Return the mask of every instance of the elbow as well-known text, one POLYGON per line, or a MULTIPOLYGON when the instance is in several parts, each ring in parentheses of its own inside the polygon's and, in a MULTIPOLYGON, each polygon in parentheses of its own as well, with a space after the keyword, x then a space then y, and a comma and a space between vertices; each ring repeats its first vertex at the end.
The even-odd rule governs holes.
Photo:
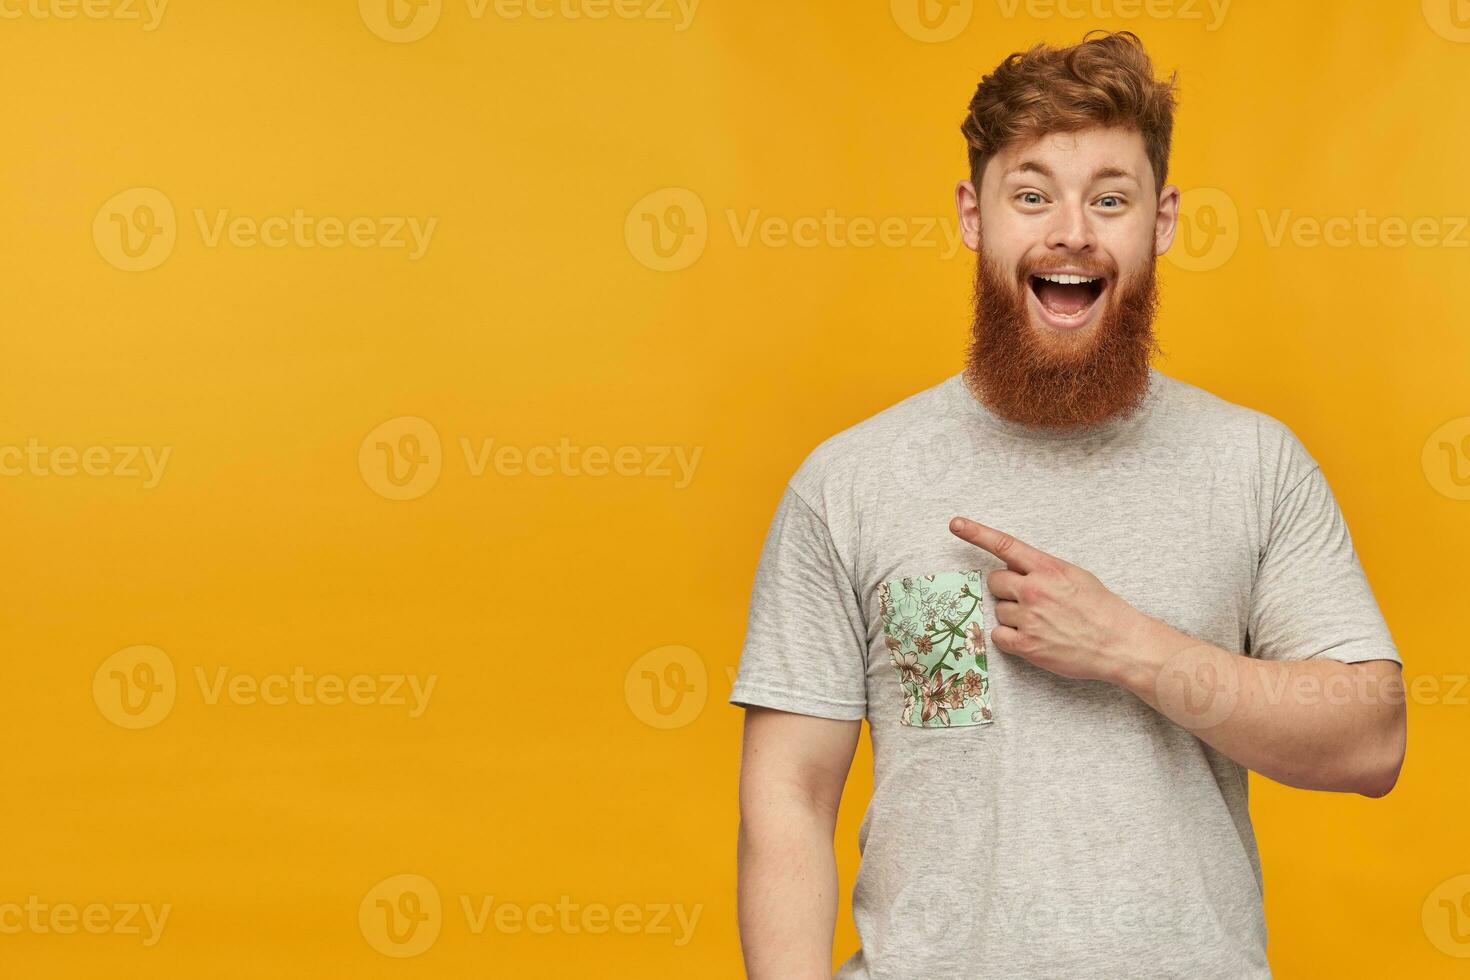
POLYGON ((1384 732, 1369 746, 1368 759, 1361 768, 1355 791, 1364 796, 1376 799, 1387 796, 1397 783, 1406 754, 1406 721, 1404 708, 1402 703, 1388 720, 1384 732))
POLYGON ((1356 790, 1359 794, 1372 799, 1379 799, 1388 795, 1396 784, 1398 776, 1397 768, 1390 770, 1386 769, 1381 772, 1367 775, 1360 782, 1356 790))

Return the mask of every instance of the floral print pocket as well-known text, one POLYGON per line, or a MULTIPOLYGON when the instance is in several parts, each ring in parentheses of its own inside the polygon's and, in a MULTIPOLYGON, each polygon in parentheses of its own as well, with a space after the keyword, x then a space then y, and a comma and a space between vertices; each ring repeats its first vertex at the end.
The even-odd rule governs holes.
POLYGON ((901 724, 916 727, 956 727, 987 724, 993 720, 983 621, 983 592, 981 571, 957 571, 893 579, 877 587, 886 645, 905 698, 901 724))

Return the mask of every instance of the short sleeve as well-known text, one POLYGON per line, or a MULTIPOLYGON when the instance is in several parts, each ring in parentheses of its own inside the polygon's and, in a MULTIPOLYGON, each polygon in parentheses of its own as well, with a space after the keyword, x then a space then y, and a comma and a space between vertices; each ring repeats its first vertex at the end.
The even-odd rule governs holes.
POLYGON ((837 720, 859 720, 866 716, 866 623, 855 589, 825 522, 789 484, 779 501, 758 562, 750 603, 747 630, 730 702, 741 707, 760 706, 837 720))
POLYGON ((1346 523, 1320 467, 1312 463, 1310 470, 1275 503, 1252 595, 1248 632, 1251 655, 1261 659, 1288 661, 1322 658, 1348 663, 1384 659, 1403 664, 1357 557, 1346 523))

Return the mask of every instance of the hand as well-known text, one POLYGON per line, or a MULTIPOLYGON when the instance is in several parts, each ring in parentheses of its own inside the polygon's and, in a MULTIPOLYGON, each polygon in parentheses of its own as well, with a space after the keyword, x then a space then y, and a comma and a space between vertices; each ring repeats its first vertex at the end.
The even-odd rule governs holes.
POLYGON ((1061 676, 1122 684, 1132 664, 1130 657, 1154 621, 1108 590, 1093 574, 985 525, 957 516, 950 524, 951 532, 1000 559, 1008 567, 988 573, 985 583, 994 597, 997 625, 992 631, 991 640, 1001 650, 1061 676))

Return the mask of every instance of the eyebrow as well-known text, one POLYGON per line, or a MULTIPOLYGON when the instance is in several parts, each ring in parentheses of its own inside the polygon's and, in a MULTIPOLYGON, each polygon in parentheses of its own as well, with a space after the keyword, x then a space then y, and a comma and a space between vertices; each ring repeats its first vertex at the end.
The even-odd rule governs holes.
MULTIPOLYGON (((1055 175, 1052 170, 1040 162, 1033 160, 1026 160, 1021 162, 1007 172, 1005 176, 1023 173, 1035 173, 1045 177, 1054 179, 1055 175)), ((1096 170, 1091 176, 1089 183, 1107 179, 1123 179, 1138 180, 1132 172, 1116 166, 1104 166, 1096 170)))

